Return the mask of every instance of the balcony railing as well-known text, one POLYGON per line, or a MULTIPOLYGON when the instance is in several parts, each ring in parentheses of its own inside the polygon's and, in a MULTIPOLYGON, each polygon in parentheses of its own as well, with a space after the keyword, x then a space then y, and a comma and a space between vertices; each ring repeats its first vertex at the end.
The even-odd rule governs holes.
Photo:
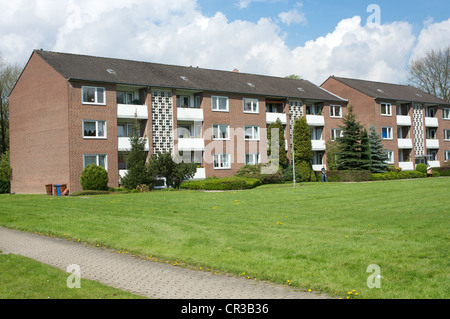
POLYGON ((408 171, 414 170, 414 163, 412 162, 399 162, 399 167, 403 169, 401 170, 408 171))
POLYGON ((399 115, 397 115, 397 125, 402 126, 410 126, 412 125, 411 116, 399 115))
POLYGON ((325 144, 325 140, 311 140, 312 151, 324 151, 326 148, 325 144))
MULTIPOLYGON (((127 151, 131 149, 130 137, 118 137, 118 151, 127 151)), ((149 142, 146 138, 145 151, 149 151, 149 142)))
POLYGON ((324 121, 324 117, 321 115, 306 115, 307 124, 310 126, 323 126, 325 125, 324 121))
POLYGON ((181 151, 203 151, 205 148, 204 138, 181 138, 177 140, 178 142, 178 150, 181 151))
POLYGON ((203 113, 203 109, 199 108, 179 108, 181 107, 177 108, 177 120, 190 121, 203 121, 204 119, 203 113))
POLYGON ((412 139, 398 139, 398 148, 401 149, 412 149, 413 143, 412 144, 412 139))
POLYGON ((276 113, 266 112, 266 123, 268 123, 268 124, 276 122, 277 119, 279 118, 282 124, 287 124, 287 117, 285 113, 276 113))
POLYGON ((426 139, 426 148, 429 149, 438 149, 439 147, 439 140, 437 139, 426 139))
POLYGON ((425 126, 428 127, 438 127, 438 119, 435 117, 425 117, 425 126))
POLYGON ((145 105, 120 104, 117 104, 117 117, 120 118, 132 118, 134 119, 136 114, 138 119, 148 119, 148 113, 147 106, 145 105))

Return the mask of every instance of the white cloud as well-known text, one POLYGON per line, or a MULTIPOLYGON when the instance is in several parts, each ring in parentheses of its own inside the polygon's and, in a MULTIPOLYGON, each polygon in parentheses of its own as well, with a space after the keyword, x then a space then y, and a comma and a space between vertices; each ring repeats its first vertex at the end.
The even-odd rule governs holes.
POLYGON ((424 27, 420 33, 418 38, 417 43, 411 55, 411 60, 425 55, 431 49, 435 50, 440 50, 450 46, 450 19, 440 22, 436 23, 432 23, 432 19, 428 19, 428 20, 424 22, 424 27))
MULTIPOLYGON (((202 14, 195 0, 112 0, 107 2, 87 0, 70 0, 66 2, 55 0, 43 0, 37 1, 17 0, 0 2, 0 54, 11 62, 25 63, 34 48, 40 49, 132 59, 172 64, 189 65, 226 70, 238 69, 244 72, 281 76, 295 73, 317 84, 323 82, 329 75, 344 76, 392 82, 401 82, 405 79, 408 60, 412 51, 416 54, 431 46, 448 42, 450 20, 437 23, 428 21, 418 38, 413 34, 412 25, 405 22, 396 22, 374 27, 362 26, 360 16, 341 20, 332 32, 292 49, 287 47, 284 33, 277 23, 269 18, 262 18, 256 22, 237 20, 229 21, 225 15, 219 12, 209 17, 202 14)), ((286 15, 279 17, 285 23, 302 23, 299 17, 286 15)), ((242 0, 248 5, 252 0, 242 0)), ((301 7, 300 1, 294 11, 301 7)))
POLYGON ((281 22, 287 25, 295 24, 306 23, 307 20, 304 14, 300 12, 296 9, 294 9, 286 12, 282 12, 277 16, 280 18, 281 22))

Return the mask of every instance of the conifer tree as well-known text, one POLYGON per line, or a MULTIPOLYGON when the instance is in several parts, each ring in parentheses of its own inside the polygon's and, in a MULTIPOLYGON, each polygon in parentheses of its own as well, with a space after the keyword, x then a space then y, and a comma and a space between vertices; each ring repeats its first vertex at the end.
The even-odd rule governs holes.
POLYGON ((381 136, 377 132, 375 126, 371 125, 369 128, 369 139, 371 158, 371 172, 376 173, 380 173, 385 172, 388 168, 387 162, 388 158, 387 152, 383 145, 381 136))
POLYGON ((294 121, 293 135, 294 155, 295 164, 299 171, 301 176, 301 181, 308 181, 312 180, 313 171, 311 163, 313 155, 312 151, 311 138, 311 132, 308 125, 305 117, 303 117, 294 121))
POLYGON ((371 157, 370 146, 369 137, 366 128, 364 128, 361 134, 361 161, 360 168, 364 170, 371 170, 371 157))
POLYGON ((340 151, 339 153, 340 161, 339 170, 359 170, 364 169, 364 162, 361 158, 362 152, 362 148, 361 144, 363 127, 357 119, 356 114, 353 113, 353 107, 349 106, 348 110, 348 114, 343 118, 344 125, 340 127, 343 133, 338 139, 340 146, 340 151))

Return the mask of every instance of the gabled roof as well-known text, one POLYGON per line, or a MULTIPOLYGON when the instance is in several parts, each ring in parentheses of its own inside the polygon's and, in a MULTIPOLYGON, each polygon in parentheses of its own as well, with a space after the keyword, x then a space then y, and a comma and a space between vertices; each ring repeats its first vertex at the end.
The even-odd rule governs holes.
POLYGON ((277 97, 283 97, 320 100, 337 101, 341 102, 347 101, 305 80, 297 80, 277 77, 225 71, 162 64, 73 54, 61 53, 39 50, 33 51, 44 59, 47 63, 68 80, 75 80, 108 83, 123 84, 208 91, 250 94, 277 97))
POLYGON ((401 101, 431 104, 439 104, 450 105, 449 103, 417 88, 412 86, 370 81, 331 76, 330 77, 354 89, 375 99, 380 99, 401 101))

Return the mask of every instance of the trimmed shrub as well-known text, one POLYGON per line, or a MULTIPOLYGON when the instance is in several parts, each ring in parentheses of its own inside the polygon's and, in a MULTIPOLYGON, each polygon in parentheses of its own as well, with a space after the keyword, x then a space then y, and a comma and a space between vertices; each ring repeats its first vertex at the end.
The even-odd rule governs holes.
MULTIPOLYGON (((337 171, 327 171, 327 178, 328 182, 354 182, 369 181, 371 177, 371 174, 369 170, 339 170, 337 171)), ((380 174, 386 174, 384 173, 377 173, 380 174)))
POLYGON ((441 167, 440 170, 440 175, 443 176, 450 176, 450 166, 443 166, 445 167, 441 167))
POLYGON ((106 170, 102 167, 94 164, 90 164, 85 167, 82 172, 80 179, 80 183, 83 190, 97 190, 104 191, 108 189, 108 174, 106 170))
POLYGON ((420 163, 421 164, 417 164, 416 167, 416 171, 418 171, 422 173, 427 173, 427 168, 428 168, 426 164, 420 163))
MULTIPOLYGON (((237 177, 258 179, 262 184, 273 184, 284 183, 283 172, 280 168, 275 174, 262 174, 261 172, 262 164, 258 164, 256 165, 246 165, 240 168, 235 176, 237 177)), ((292 166, 291 169, 292 171, 292 166)))
POLYGON ((109 194, 109 191, 97 190, 84 190, 82 191, 78 191, 71 194, 69 195, 72 196, 77 196, 94 195, 104 195, 109 194))
POLYGON ((385 180, 406 179, 418 178, 422 178, 426 177, 427 173, 422 173, 418 171, 401 171, 399 172, 395 172, 377 173, 371 174, 371 176, 370 180, 372 181, 385 180))
MULTIPOLYGON (((286 181, 293 181, 293 166, 291 163, 290 165, 283 169, 283 180, 286 181)), ((301 177, 297 166, 295 169, 295 173, 296 181, 300 182, 301 181, 301 177)))
POLYGON ((237 190, 250 189, 255 187, 261 185, 261 181, 259 179, 238 177, 234 177, 216 178, 208 178, 203 180, 191 181, 186 181, 181 184, 180 188, 184 189, 199 190, 237 190))
POLYGON ((10 193, 10 181, 8 180, 1 180, 0 178, 0 194, 6 193, 10 193))

